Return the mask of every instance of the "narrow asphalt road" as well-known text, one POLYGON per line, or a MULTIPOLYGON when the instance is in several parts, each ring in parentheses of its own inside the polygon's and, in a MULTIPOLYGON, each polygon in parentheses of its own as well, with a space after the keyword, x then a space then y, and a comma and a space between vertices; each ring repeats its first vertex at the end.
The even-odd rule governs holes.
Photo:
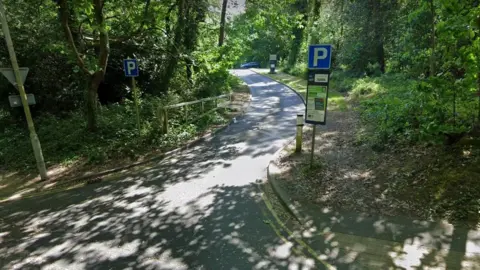
POLYGON ((90 185, 85 187, 27 199, 0 205, 0 268, 5 269, 241 269, 307 269, 312 260, 300 258, 291 253, 291 246, 283 242, 265 222, 258 200, 258 190, 254 184, 256 180, 265 177, 267 164, 280 147, 294 136, 296 114, 303 111, 303 104, 296 94, 279 84, 247 70, 235 71, 251 88, 253 98, 249 110, 233 124, 210 140, 177 155, 168 157, 138 172, 124 175, 117 180, 90 185))

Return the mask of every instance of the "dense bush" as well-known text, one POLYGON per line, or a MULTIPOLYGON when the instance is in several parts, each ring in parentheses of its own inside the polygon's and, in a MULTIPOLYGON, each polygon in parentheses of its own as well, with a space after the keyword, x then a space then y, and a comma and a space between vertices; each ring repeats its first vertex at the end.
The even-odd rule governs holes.
POLYGON ((357 80, 354 84, 351 95, 361 100, 362 115, 364 122, 375 128, 376 137, 372 139, 384 142, 395 140, 407 141, 452 142, 450 139, 471 130, 475 122, 475 113, 476 101, 472 96, 455 94, 455 88, 460 86, 448 83, 448 81, 437 78, 421 80, 410 80, 401 75, 386 75, 376 78, 365 78, 357 80))
MULTIPOLYGON (((84 159, 90 163, 102 163, 107 160, 131 158, 152 150, 165 150, 173 148, 193 138, 212 124, 222 124, 229 119, 221 110, 192 121, 184 122, 184 111, 177 110, 169 112, 169 134, 162 134, 160 120, 155 113, 161 104, 165 104, 169 101, 150 97, 141 101, 140 105, 141 125, 141 131, 140 136, 136 125, 134 103, 128 100, 121 104, 114 104, 102 107, 99 114, 99 128, 97 132, 91 133, 84 128, 84 117, 80 111, 74 111, 61 117, 50 114, 43 114, 36 119, 37 132, 42 144, 44 154, 47 165, 60 164, 66 164, 84 159)), ((0 168, 9 170, 20 169, 24 170, 33 169, 35 162, 32 152, 27 129, 23 124, 11 124, 4 127, 3 136, 0 137, 0 155, 1 159, 0 168)), ((212 109, 213 103, 206 104, 205 109, 212 109)), ((199 115, 194 113, 194 109, 190 108, 192 114, 199 115)))
POLYGON ((308 70, 305 63, 297 63, 296 65, 290 68, 286 66, 281 70, 293 76, 296 76, 302 78, 307 79, 308 75, 308 70))

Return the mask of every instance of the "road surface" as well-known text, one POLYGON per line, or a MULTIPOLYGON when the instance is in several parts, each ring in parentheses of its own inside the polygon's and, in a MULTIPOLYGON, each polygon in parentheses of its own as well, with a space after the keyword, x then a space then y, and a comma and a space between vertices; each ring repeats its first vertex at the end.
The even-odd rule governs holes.
POLYGON ((294 136, 296 114, 304 110, 303 104, 299 97, 285 87, 264 77, 247 70, 234 71, 251 87, 253 99, 247 113, 226 129, 210 140, 175 156, 170 156, 138 172, 127 174, 114 181, 108 181, 54 194, 49 194, 0 205, 0 269, 245 269, 304 269, 312 260, 300 258, 291 253, 290 245, 284 243, 265 222, 258 201, 258 190, 254 183, 266 175, 265 168, 277 150, 294 136))

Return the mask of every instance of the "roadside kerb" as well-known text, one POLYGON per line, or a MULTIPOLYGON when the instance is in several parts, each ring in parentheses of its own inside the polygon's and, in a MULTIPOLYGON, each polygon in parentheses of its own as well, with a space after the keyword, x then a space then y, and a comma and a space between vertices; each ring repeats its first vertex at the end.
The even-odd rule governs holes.
POLYGON ((280 84, 286 87, 295 93, 302 101, 305 106, 306 104, 306 102, 302 95, 294 89, 289 86, 286 84, 278 80, 272 78, 256 71, 253 69, 248 69, 251 71, 259 75, 263 76, 280 84))

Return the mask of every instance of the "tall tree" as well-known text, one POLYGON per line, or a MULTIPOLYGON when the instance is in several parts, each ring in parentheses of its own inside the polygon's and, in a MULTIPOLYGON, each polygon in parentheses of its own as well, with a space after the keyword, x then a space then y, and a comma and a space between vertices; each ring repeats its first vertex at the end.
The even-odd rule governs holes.
POLYGON ((308 29, 309 33, 308 40, 307 44, 317 44, 318 42, 318 36, 315 32, 315 22, 318 18, 320 12, 321 4, 321 0, 309 0, 309 5, 310 15, 308 18, 308 29))
POLYGON ((184 39, 183 43, 185 50, 186 55, 185 59, 187 80, 192 84, 193 84, 192 78, 193 72, 192 68, 193 64, 193 58, 192 53, 195 51, 197 44, 199 28, 200 23, 204 21, 208 6, 206 1, 202 0, 187 0, 186 10, 186 26, 184 29, 184 39))
POLYGON ((226 13, 228 2, 228 0, 223 0, 221 12, 220 27, 218 45, 219 47, 223 46, 225 35, 225 29, 226 17, 226 13))
POLYGON ((376 57, 376 61, 379 65, 381 73, 385 73, 385 61, 384 38, 384 12, 382 8, 381 0, 372 0, 371 4, 372 8, 372 16, 373 20, 371 20, 373 23, 372 27, 374 32, 374 47, 376 57))
POLYGON ((290 53, 288 57, 288 62, 286 67, 291 68, 296 64, 301 48, 304 37, 304 32, 307 25, 308 19, 308 4, 307 0, 296 0, 293 5, 293 9, 297 12, 297 19, 293 28, 292 33, 292 40, 290 48, 290 53))
POLYGON ((188 0, 176 0, 177 16, 177 20, 175 25, 175 29, 173 35, 173 41, 170 36, 168 41, 167 58, 167 62, 164 70, 162 75, 161 90, 168 91, 172 78, 177 67, 181 49, 186 21, 186 12, 187 10, 186 5, 188 0))
POLYGON ((431 20, 430 24, 431 28, 431 34, 430 32, 431 37, 430 46, 431 46, 430 65, 430 76, 435 76, 435 62, 436 60, 435 55, 436 39, 435 35, 436 35, 435 17, 436 17, 434 0, 429 0, 430 12, 431 20))
POLYGON ((106 71, 110 49, 109 44, 109 38, 104 16, 104 0, 94 0, 90 3, 85 1, 81 2, 80 8, 85 8, 85 10, 93 10, 93 19, 96 31, 94 31, 97 35, 94 39, 98 38, 98 52, 96 61, 96 65, 90 66, 85 63, 85 59, 78 50, 70 26, 70 22, 71 18, 70 14, 70 10, 66 0, 59 0, 61 22, 65 36, 79 67, 87 77, 88 87, 86 94, 87 129, 94 131, 97 127, 97 114, 98 88, 100 84, 104 79, 106 71))

